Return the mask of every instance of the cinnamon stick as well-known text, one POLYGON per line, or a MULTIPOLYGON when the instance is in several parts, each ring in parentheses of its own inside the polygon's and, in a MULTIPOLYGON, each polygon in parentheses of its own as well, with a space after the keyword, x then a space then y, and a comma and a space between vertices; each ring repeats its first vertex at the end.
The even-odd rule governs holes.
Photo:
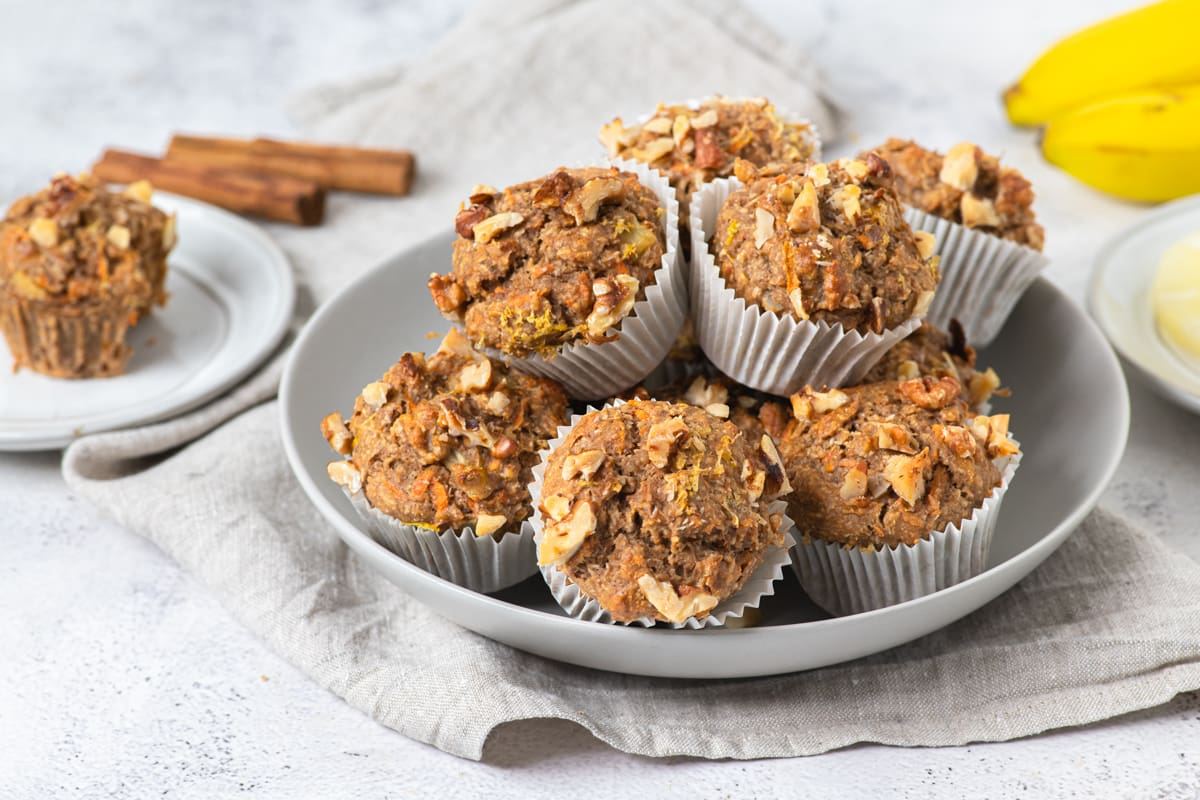
POLYGON ((277 175, 170 162, 126 151, 107 149, 92 167, 92 173, 102 180, 118 183, 128 183, 142 179, 161 189, 207 202, 238 213, 302 225, 317 225, 324 218, 325 190, 313 181, 277 175))
POLYGON ((251 170, 312 180, 327 188, 401 196, 409 192, 415 165, 413 154, 402 150, 390 150, 281 141, 267 138, 243 139, 176 134, 171 140, 165 158, 166 162, 251 170))

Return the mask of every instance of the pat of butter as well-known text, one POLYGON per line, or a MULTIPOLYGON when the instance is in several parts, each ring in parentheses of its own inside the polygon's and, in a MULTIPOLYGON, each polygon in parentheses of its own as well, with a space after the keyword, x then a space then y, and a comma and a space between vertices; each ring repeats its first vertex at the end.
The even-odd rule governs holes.
POLYGON ((1160 334, 1169 345, 1187 357, 1200 359, 1200 231, 1174 244, 1163 256, 1150 291, 1150 297, 1155 318, 1160 334))

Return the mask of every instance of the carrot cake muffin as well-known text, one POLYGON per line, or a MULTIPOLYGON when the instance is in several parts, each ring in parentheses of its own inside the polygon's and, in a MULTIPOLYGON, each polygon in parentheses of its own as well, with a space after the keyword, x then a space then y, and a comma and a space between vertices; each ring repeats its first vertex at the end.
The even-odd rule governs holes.
POLYGON ((545 177, 500 190, 478 185, 456 218, 451 274, 431 276, 428 287, 438 308, 451 319, 462 321, 468 338, 477 346, 492 348, 513 356, 549 355, 567 343, 614 341, 617 327, 654 279, 666 247, 664 228, 665 210, 653 192, 640 183, 636 175, 611 168, 559 169, 545 177))
POLYGON ((901 204, 890 187, 887 162, 869 153, 864 160, 839 160, 831 163, 776 165, 761 169, 740 160, 735 171, 745 186, 731 193, 721 207, 711 244, 718 270, 737 295, 771 313, 789 314, 797 320, 841 324, 845 330, 883 332, 927 311, 939 279, 932 235, 912 231, 904 219, 901 204))
POLYGON ((966 519, 1001 482, 1001 473, 991 459, 1014 455, 1017 447, 1007 436, 1008 415, 976 416, 963 400, 960 383, 953 377, 924 377, 903 381, 888 381, 820 392, 807 389, 792 396, 793 417, 780 441, 780 450, 793 491, 789 499, 789 512, 803 535, 848 547, 877 548, 913 545, 934 532, 966 519))
POLYGON ((741 158, 757 165, 800 162, 815 157, 819 139, 810 123, 785 121, 779 117, 774 106, 767 99, 734 100, 717 97, 705 100, 699 107, 659 104, 652 116, 643 123, 626 127, 619 117, 600 128, 599 138, 608 149, 610 156, 640 161, 652 165, 667 176, 683 208, 691 194, 706 182, 732 174, 734 160, 741 158))
POLYGON ((123 192, 110 191, 90 175, 56 175, 48 188, 14 202, 0 226, 0 326, 14 359, 14 369, 26 367, 51 376, 69 378, 110 376, 122 373, 132 352, 125 341, 126 331, 155 305, 165 303, 166 256, 175 243, 175 220, 150 204, 151 186, 143 181, 131 185, 123 192))
POLYGON ((737 592, 762 562, 768 548, 784 545, 783 517, 767 512, 769 502, 789 490, 776 449, 769 436, 752 441, 728 420, 688 405, 638 400, 585 415, 548 458, 539 506, 546 523, 538 551, 539 564, 556 566, 585 595, 597 601, 616 621, 628 622, 647 616, 674 623, 707 616, 720 602, 737 592))
POLYGON ((1001 389, 999 375, 990 367, 982 371, 976 368, 976 351, 967 343, 962 325, 952 318, 949 333, 926 321, 913 333, 889 349, 863 379, 864 383, 892 380, 906 380, 918 377, 954 377, 965 387, 967 403, 975 409, 987 403, 994 394, 1006 396, 1008 390, 1001 389))
POLYGON ((894 187, 902 202, 927 213, 1041 251, 1044 243, 1044 230, 1036 221, 1032 206, 1034 195, 1030 182, 1018 171, 1010 167, 1001 166, 998 159, 969 142, 958 143, 944 155, 924 148, 914 142, 893 138, 872 151, 887 160, 892 170, 894 187))
POLYGON ((458 330, 450 330, 434 356, 407 352, 380 380, 367 385, 356 400, 353 414, 348 423, 335 411, 322 420, 321 431, 333 450, 348 458, 330 463, 328 476, 352 494, 362 491, 372 507, 406 524, 437 530, 473 526, 478 536, 515 531, 531 513, 528 488, 539 452, 569 418, 565 393, 554 381, 512 370, 474 350, 458 330))

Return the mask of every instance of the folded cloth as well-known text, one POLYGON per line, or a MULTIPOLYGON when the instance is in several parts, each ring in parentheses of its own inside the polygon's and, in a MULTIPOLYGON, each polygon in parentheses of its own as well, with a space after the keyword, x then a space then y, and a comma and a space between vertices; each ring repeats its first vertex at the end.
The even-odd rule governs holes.
POLYGON ((220 425, 222 417, 271 395, 277 370, 270 369, 215 406, 148 428, 85 437, 68 448, 63 469, 70 486, 132 530, 149 538, 215 592, 234 615, 312 678, 387 726, 456 755, 479 759, 489 732, 507 721, 536 718, 571 719, 620 750, 646 755, 746 758, 810 755, 862 741, 919 747, 1002 740, 1085 723, 1163 703, 1179 692, 1200 688, 1200 567, 1120 517, 1097 510, 1046 564, 992 604, 946 629, 880 655, 808 673, 745 680, 687 681, 626 676, 567 665, 523 653, 459 628, 394 587, 350 551, 308 502, 286 462, 279 439, 277 403, 261 403, 220 425))
MULTIPOLYGON (((615 675, 547 661, 487 640, 443 620, 377 575, 348 550, 305 498, 283 456, 274 401, 281 356, 235 391, 205 408, 146 428, 82 437, 65 454, 62 471, 74 490, 162 549, 211 588, 243 623, 317 681, 385 725, 454 754, 478 759, 490 730, 511 720, 551 717, 574 720, 617 748, 641 754, 744 758, 812 754, 858 742, 938 746, 1010 738, 1083 723, 1165 702, 1178 692, 1200 687, 1200 569, 1123 519, 1097 511, 1045 566, 979 613, 920 641, 871 658, 815 672, 751 680, 688 682, 615 675)), ((832 120, 804 66, 742 8, 712 1, 682 2, 516 0, 482 5, 421 64, 352 85, 310 92, 294 108, 310 134, 318 138, 414 148, 421 164, 413 196, 402 200, 337 196, 325 229, 272 229, 294 258, 311 301, 317 302, 383 256, 449 225, 458 201, 476 181, 499 185, 598 154, 594 131, 612 115, 634 116, 661 100, 719 93, 766 95, 832 133, 832 120)))

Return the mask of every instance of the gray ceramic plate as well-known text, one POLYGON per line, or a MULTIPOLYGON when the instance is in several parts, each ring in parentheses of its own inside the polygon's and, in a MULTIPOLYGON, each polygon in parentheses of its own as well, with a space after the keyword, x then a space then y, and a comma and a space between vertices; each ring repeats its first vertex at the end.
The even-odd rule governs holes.
POLYGON ((452 236, 446 234, 391 259, 350 286, 318 311, 297 340, 282 381, 280 410, 285 447, 294 470, 309 497, 351 548, 398 586, 440 614, 483 635, 533 653, 594 668, 647 675, 689 678, 743 677, 812 669, 882 651, 943 627, 999 596, 1051 554, 1094 506, 1122 456, 1128 427, 1129 407, 1125 381, 1112 350, 1086 314, 1044 279, 1036 282, 1020 302, 997 341, 981 354, 982 362, 994 365, 1015 394, 997 403, 997 410, 1012 412, 1014 431, 1027 452, 1004 506, 992 553, 992 567, 974 579, 918 600, 864 614, 830 620, 809 602, 790 574, 777 594, 763 602, 763 625, 751 629, 690 631, 634 628, 573 620, 562 615, 538 576, 496 595, 480 595, 431 576, 376 544, 362 529, 343 492, 324 475, 331 454, 319 432, 319 419, 332 410, 348 411, 360 388, 383 373, 403 351, 432 349, 427 333, 448 327, 429 301, 424 284, 430 272, 446 269, 452 236))

